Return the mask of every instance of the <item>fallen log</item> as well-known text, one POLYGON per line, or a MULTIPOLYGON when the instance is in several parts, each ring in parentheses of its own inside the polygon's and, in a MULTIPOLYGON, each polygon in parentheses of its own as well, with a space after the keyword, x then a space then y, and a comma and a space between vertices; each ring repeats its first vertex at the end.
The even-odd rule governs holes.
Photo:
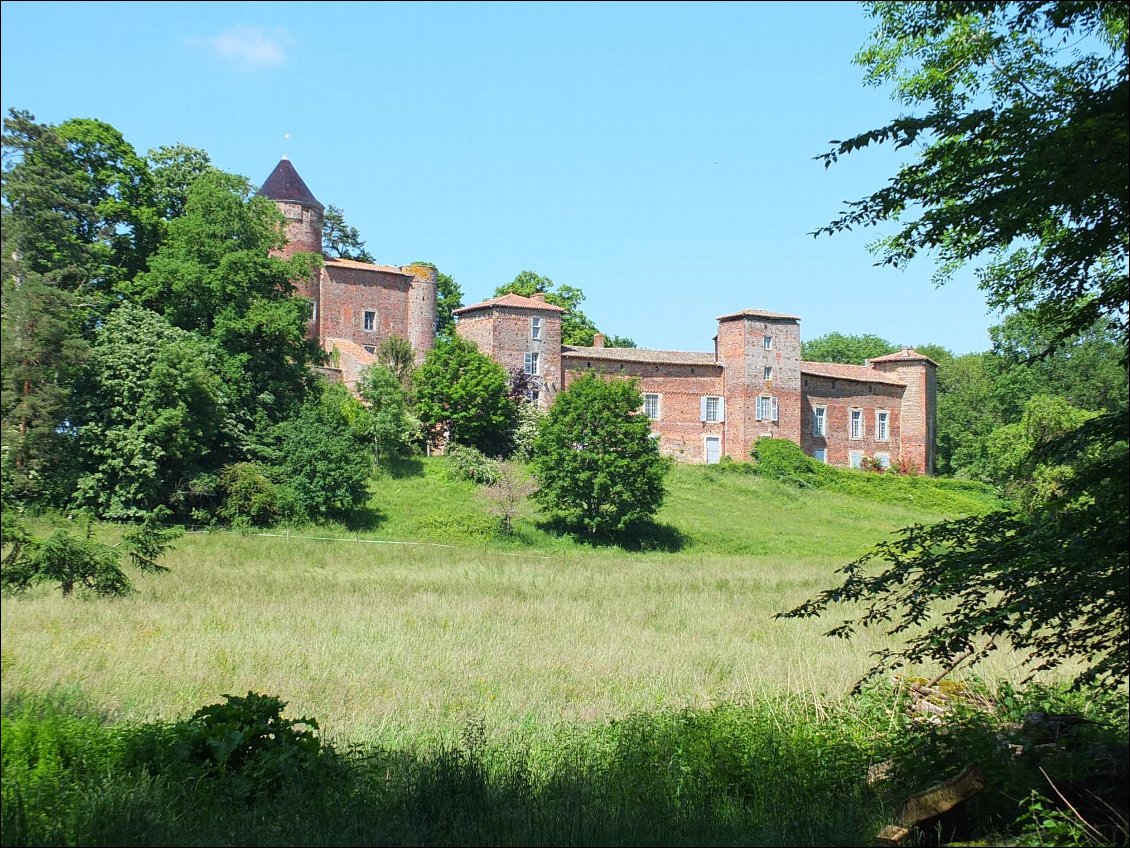
POLYGON ((957 775, 925 790, 908 797, 897 814, 895 823, 887 826, 876 836, 876 844, 880 846, 898 846, 910 835, 914 828, 919 827, 946 813, 983 790, 986 784, 978 766, 970 765, 957 775))

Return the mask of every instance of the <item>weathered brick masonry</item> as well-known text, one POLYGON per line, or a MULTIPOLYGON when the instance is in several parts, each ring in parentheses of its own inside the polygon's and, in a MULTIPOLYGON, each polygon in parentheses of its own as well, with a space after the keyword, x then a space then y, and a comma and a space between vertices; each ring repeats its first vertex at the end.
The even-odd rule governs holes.
MULTIPOLYGON (((561 309, 538 295, 530 298, 509 294, 456 310, 457 331, 510 372, 523 371, 531 375, 538 405, 548 409, 557 393, 584 373, 637 380, 662 453, 687 462, 716 462, 723 456, 746 461, 756 440, 765 436, 792 440, 807 453, 835 465, 857 465, 866 457, 885 463, 908 462, 923 473, 933 473, 936 426, 936 363, 910 349, 855 365, 802 362, 798 317, 749 308, 719 317, 713 352, 693 352, 606 348, 599 333, 592 348, 562 345, 561 309)), ((418 361, 435 345, 436 269, 425 265, 388 266, 326 258, 321 269, 298 289, 315 304, 309 331, 333 357, 335 367, 326 372, 352 386, 382 341, 394 335, 410 340, 418 361)), ((286 220, 287 243, 282 255, 308 252, 320 254, 324 207, 314 197, 288 160, 283 158, 259 192, 277 203, 286 220)))

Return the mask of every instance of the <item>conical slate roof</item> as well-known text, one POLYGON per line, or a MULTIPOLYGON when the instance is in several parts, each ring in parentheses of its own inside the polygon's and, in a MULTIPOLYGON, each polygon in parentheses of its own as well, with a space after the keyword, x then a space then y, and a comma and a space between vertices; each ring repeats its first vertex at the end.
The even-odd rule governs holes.
POLYGON ((297 203, 315 206, 324 210, 324 206, 312 194, 290 161, 284 157, 276 166, 260 189, 258 194, 271 200, 297 203))

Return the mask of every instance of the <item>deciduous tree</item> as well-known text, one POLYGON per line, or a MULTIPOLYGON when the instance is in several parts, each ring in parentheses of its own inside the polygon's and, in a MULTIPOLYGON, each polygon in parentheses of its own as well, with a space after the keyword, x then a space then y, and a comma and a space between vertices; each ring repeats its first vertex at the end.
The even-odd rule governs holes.
POLYGON ((580 378, 559 394, 541 426, 534 447, 532 466, 541 486, 536 497, 547 508, 562 515, 567 522, 590 534, 611 534, 625 529, 631 523, 652 517, 665 497, 664 480, 670 463, 659 454, 658 441, 652 437, 649 419, 642 412, 643 399, 634 380, 604 380, 590 374, 580 378))
MULTIPOLYGON (((1108 321, 1126 359, 1128 292, 1128 143, 1130 6, 1097 2, 875 3, 870 8, 879 21, 872 40, 858 56, 873 83, 892 82, 902 103, 919 111, 838 144, 824 158, 828 164, 875 141, 916 148, 915 155, 882 189, 855 203, 820 232, 833 233, 856 226, 897 222, 897 232, 878 243, 883 262, 900 266, 922 252, 938 253, 941 279, 965 263, 978 263, 980 282, 992 305, 1026 311, 1046 335, 1050 352, 1102 321, 1108 321)), ((1007 643, 1029 654, 1039 670, 1076 658, 1084 668, 1078 680, 1125 679, 1130 668, 1130 636, 1126 590, 1128 567, 1128 424, 1124 401, 1117 412, 1091 419, 1075 430, 1042 446, 1031 461, 1072 467, 1055 495, 1028 512, 998 511, 982 516, 909 529, 845 568, 844 582, 787 614, 813 616, 841 602, 861 602, 864 609, 831 632, 848 637, 861 627, 883 627, 908 641, 881 654, 872 674, 923 658, 947 664, 967 652, 976 660, 1007 643)))

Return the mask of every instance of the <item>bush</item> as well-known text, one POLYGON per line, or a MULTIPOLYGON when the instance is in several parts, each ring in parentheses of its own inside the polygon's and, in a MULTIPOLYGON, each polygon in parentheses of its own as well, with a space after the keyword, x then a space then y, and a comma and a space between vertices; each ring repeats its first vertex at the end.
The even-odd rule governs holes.
POLYGON ((499 462, 486 456, 476 448, 457 444, 453 444, 448 446, 445 452, 450 468, 458 478, 482 485, 493 486, 499 481, 501 474, 499 462))
POLYGON ((220 476, 220 485, 226 497, 219 511, 221 517, 234 525, 272 526, 282 517, 282 502, 286 497, 280 497, 279 488, 270 477, 270 469, 258 463, 250 462, 240 462, 225 467, 220 476))
POLYGON ((760 475, 795 485, 801 488, 820 488, 829 481, 835 471, 827 466, 807 456, 800 447, 791 441, 782 439, 762 438, 755 441, 752 452, 757 471, 760 475))

